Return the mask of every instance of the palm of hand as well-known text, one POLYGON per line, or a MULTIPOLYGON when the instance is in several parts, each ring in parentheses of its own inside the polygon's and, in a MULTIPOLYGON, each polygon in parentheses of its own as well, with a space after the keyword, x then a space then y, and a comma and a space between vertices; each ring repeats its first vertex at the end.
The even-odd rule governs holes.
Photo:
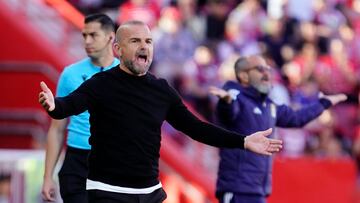
POLYGON ((250 141, 249 139, 249 149, 257 153, 261 153, 261 154, 265 152, 268 148, 270 144, 269 140, 265 137, 259 134, 255 135, 254 135, 250 141))

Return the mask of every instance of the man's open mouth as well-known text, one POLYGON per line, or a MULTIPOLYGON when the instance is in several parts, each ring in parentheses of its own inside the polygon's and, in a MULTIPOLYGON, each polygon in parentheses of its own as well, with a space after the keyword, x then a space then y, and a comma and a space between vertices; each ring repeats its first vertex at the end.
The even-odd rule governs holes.
POLYGON ((142 63, 146 63, 147 61, 147 57, 148 59, 147 55, 143 54, 139 54, 137 57, 137 60, 142 63))

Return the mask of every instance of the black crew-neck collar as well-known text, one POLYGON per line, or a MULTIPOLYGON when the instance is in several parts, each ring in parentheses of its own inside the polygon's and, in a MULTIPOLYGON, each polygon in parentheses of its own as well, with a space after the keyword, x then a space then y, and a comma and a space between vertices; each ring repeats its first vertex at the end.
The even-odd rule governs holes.
POLYGON ((139 76, 133 75, 126 72, 120 68, 120 65, 119 65, 117 66, 116 67, 117 71, 115 71, 119 73, 123 76, 127 78, 129 78, 139 80, 143 80, 147 78, 148 74, 147 72, 145 75, 139 76))

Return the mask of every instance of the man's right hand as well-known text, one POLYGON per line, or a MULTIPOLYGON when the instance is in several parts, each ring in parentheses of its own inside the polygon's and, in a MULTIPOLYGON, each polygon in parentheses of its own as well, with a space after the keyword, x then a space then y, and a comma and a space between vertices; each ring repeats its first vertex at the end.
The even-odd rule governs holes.
POLYGON ((55 108, 54 96, 53 95, 51 91, 43 81, 40 84, 42 90, 43 91, 39 93, 39 102, 45 110, 49 111, 50 112, 54 110, 55 108))
POLYGON ((209 89, 209 93, 213 95, 218 97, 223 100, 229 104, 231 103, 232 99, 230 93, 225 90, 222 89, 214 86, 211 86, 209 89))
POLYGON ((56 188, 55 187, 55 182, 50 178, 45 178, 43 183, 42 190, 42 197, 44 201, 48 201, 53 202, 56 200, 55 195, 56 188))

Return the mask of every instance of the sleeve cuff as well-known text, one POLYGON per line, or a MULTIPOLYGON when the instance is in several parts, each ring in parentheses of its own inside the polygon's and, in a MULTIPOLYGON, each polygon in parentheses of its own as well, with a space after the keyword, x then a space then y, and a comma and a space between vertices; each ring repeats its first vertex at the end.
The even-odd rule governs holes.
POLYGON ((324 108, 327 109, 332 106, 332 104, 330 100, 323 98, 322 97, 319 101, 324 108))
POLYGON ((55 108, 54 110, 50 112, 51 111, 47 111, 48 115, 53 118, 56 119, 62 119, 56 115, 58 115, 59 107, 59 105, 57 100, 55 97, 54 101, 55 103, 55 108))

